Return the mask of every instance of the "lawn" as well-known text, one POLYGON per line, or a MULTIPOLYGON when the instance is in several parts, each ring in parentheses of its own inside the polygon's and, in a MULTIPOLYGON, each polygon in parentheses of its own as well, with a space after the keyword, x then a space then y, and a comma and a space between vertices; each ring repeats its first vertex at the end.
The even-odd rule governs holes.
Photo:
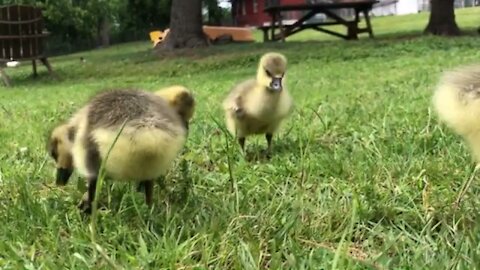
MULTIPOLYGON (((374 40, 346 41, 291 41, 285 43, 228 45, 171 55, 155 56, 147 41, 114 46, 109 48, 50 58, 59 80, 52 80, 44 71, 38 79, 30 78, 31 68, 28 64, 6 71, 11 75, 14 88, 0 88, 0 226, 0 268, 7 269, 347 269, 475 269, 480 261, 480 244, 479 202, 480 185, 475 178, 458 208, 452 207, 466 181, 472 177, 474 166, 466 148, 459 138, 438 122, 430 106, 432 92, 442 71, 458 65, 477 62, 480 56, 478 35, 457 38, 411 37, 411 31, 420 32, 425 25, 425 14, 374 19, 374 26, 384 33, 374 40), (48 132, 83 104, 94 93, 109 88, 136 87, 152 91, 171 84, 184 84, 195 92, 198 105, 185 151, 167 176, 165 190, 156 186, 154 208, 149 210, 134 185, 108 181, 102 187, 99 203, 103 207, 92 219, 82 215, 76 207, 85 189, 83 180, 75 174, 67 187, 56 187, 54 183, 54 166, 45 149, 48 132), (262 136, 247 139, 248 160, 242 157, 234 140, 225 134, 221 104, 222 99, 235 83, 254 74, 259 57, 266 51, 283 52, 289 59, 287 86, 296 102, 295 110, 274 140, 274 153, 271 161, 254 156, 267 146, 262 136), (395 31, 409 33, 408 37, 394 35, 395 31), (86 58, 85 64, 79 60, 80 55, 86 58)), ((466 9, 456 13, 460 26, 470 29, 480 24, 479 9, 466 9)))

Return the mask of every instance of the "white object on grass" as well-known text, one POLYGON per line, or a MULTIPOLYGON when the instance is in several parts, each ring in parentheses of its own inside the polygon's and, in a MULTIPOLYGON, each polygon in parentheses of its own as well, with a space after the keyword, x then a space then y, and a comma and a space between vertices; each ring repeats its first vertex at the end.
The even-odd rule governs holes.
POLYGON ((7 67, 15 67, 21 64, 20 63, 19 61, 10 61, 6 63, 7 67))

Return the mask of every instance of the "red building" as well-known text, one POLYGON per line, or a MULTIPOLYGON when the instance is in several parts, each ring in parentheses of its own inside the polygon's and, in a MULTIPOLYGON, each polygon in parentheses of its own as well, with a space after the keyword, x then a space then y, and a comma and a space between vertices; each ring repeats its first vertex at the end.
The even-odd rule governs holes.
MULTIPOLYGON (((263 12, 263 9, 271 5, 279 5, 300 4, 304 4, 307 0, 232 0, 232 13, 234 24, 238 26, 251 27, 255 27, 259 26, 268 25, 271 23, 271 17, 267 13, 263 12)), ((281 15, 284 16, 283 20, 287 23, 291 20, 298 19, 303 13, 296 11, 294 12, 287 12, 281 15)))

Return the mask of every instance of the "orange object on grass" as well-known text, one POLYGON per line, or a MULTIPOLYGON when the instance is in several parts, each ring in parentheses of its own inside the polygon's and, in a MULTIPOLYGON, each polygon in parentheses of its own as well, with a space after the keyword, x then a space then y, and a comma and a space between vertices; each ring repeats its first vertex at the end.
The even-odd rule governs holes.
POLYGON ((149 33, 151 41, 153 42, 153 46, 155 47, 158 43, 163 41, 168 33, 169 31, 169 29, 164 30, 166 31, 153 31, 149 33))
MULTIPOLYGON (((218 38, 226 35, 231 36, 233 41, 240 42, 250 42, 255 41, 251 29, 244 27, 237 27, 215 26, 203 26, 204 33, 208 36, 211 41, 215 41, 218 38)), ((154 48, 159 42, 162 42, 166 37, 169 31, 168 27, 165 31, 154 31, 150 32, 150 38, 153 43, 154 48)))
POLYGON ((244 27, 236 27, 216 26, 203 26, 203 30, 208 37, 213 41, 219 37, 225 35, 229 35, 232 37, 233 41, 242 42, 249 42, 254 41, 253 35, 251 29, 244 27))

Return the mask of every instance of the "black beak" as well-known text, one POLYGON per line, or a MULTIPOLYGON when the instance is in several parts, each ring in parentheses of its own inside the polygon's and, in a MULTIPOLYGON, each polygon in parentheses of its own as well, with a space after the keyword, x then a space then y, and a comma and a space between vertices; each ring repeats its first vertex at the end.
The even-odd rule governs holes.
POLYGON ((73 170, 72 169, 64 168, 57 168, 56 179, 56 184, 62 186, 66 185, 67 184, 69 179, 73 172, 73 170))
POLYGON ((184 121, 184 125, 187 131, 189 130, 189 122, 188 121, 184 121))
POLYGON ((272 90, 280 92, 282 89, 283 88, 282 83, 282 77, 273 77, 271 83, 270 82, 270 87, 272 90))

